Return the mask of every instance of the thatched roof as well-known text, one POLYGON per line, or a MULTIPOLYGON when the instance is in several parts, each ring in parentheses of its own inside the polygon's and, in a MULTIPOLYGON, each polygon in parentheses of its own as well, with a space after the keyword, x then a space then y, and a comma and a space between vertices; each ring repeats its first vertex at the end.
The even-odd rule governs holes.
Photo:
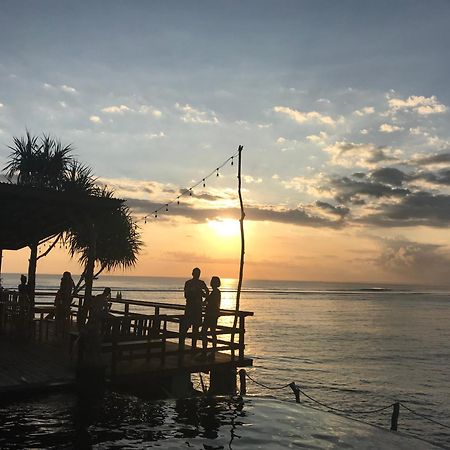
POLYGON ((82 194, 66 193, 6 183, 0 183, 0 206, 1 210, 0 227, 0 249, 16 250, 25 247, 32 243, 66 230, 77 223, 89 221, 90 215, 101 209, 115 209, 124 201, 116 199, 103 198, 82 194))

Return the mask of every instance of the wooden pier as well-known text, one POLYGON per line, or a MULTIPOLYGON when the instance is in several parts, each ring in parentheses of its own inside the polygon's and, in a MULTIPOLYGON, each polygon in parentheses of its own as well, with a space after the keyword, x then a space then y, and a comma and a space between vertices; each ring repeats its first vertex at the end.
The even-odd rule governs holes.
MULTIPOLYGON (((74 300, 69 321, 62 323, 54 320, 54 307, 49 301, 56 293, 36 292, 36 300, 32 308, 21 302, 17 293, 12 291, 2 291, 0 309, 0 395, 76 385, 86 372, 88 379, 93 370, 101 374, 104 381, 119 387, 136 391, 141 390, 151 395, 180 397, 192 394, 191 374, 204 373, 210 376, 209 388, 211 393, 235 393, 237 368, 251 366, 253 361, 245 355, 245 320, 253 312, 220 310, 222 319, 217 327, 217 347, 214 353, 209 346, 206 358, 201 352, 201 336, 196 349, 191 346, 192 333, 181 333, 184 305, 121 299, 112 300, 111 308, 98 329, 94 330, 81 326, 77 319, 82 313, 84 299, 80 296, 74 300), (236 314, 238 320, 236 329, 232 325, 236 314)), ((213 341, 210 332, 207 341, 213 341)))

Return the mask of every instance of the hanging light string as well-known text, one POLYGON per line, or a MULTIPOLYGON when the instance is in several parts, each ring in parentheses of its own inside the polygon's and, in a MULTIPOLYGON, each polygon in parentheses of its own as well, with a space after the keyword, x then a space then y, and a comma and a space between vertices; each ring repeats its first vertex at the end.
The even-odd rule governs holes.
POLYGON ((188 188, 184 189, 181 193, 170 201, 166 202, 156 209, 151 213, 144 216, 139 220, 145 223, 152 217, 156 219, 161 211, 169 212, 169 206, 176 203, 178 205, 180 202, 180 198, 184 196, 193 196, 193 190, 199 186, 206 187, 206 181, 210 178, 214 176, 219 177, 219 171, 226 165, 231 162, 231 165, 234 165, 234 159, 238 156, 239 152, 236 152, 213 170, 207 175, 197 182, 188 188))

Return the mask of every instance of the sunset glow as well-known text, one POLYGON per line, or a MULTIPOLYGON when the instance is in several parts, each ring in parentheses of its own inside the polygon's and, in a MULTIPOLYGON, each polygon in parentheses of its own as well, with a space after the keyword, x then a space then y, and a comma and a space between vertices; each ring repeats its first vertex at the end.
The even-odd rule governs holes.
POLYGON ((227 238, 230 237, 235 237, 239 235, 239 223, 237 220, 229 219, 223 219, 211 220, 207 222, 209 226, 218 236, 227 238))

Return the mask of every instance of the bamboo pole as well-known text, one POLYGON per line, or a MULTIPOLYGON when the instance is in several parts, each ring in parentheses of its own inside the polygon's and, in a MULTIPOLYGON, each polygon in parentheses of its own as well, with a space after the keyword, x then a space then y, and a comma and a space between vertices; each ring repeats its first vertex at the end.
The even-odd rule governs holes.
MULTIPOLYGON (((243 146, 239 144, 238 151, 238 173, 237 177, 238 181, 238 194, 239 198, 241 215, 239 220, 240 224, 241 247, 240 260, 240 266, 238 283, 236 297, 235 313, 233 325, 233 329, 236 329, 237 323, 238 313, 240 309, 240 297, 242 285, 243 277, 244 265, 245 245, 244 222, 245 214, 242 195, 241 189, 242 183, 241 175, 242 161, 242 155, 243 146)), ((234 338, 235 334, 234 331, 231 337, 231 342, 234 343, 234 338)), ((234 354, 234 347, 233 349, 233 356, 234 354)))

